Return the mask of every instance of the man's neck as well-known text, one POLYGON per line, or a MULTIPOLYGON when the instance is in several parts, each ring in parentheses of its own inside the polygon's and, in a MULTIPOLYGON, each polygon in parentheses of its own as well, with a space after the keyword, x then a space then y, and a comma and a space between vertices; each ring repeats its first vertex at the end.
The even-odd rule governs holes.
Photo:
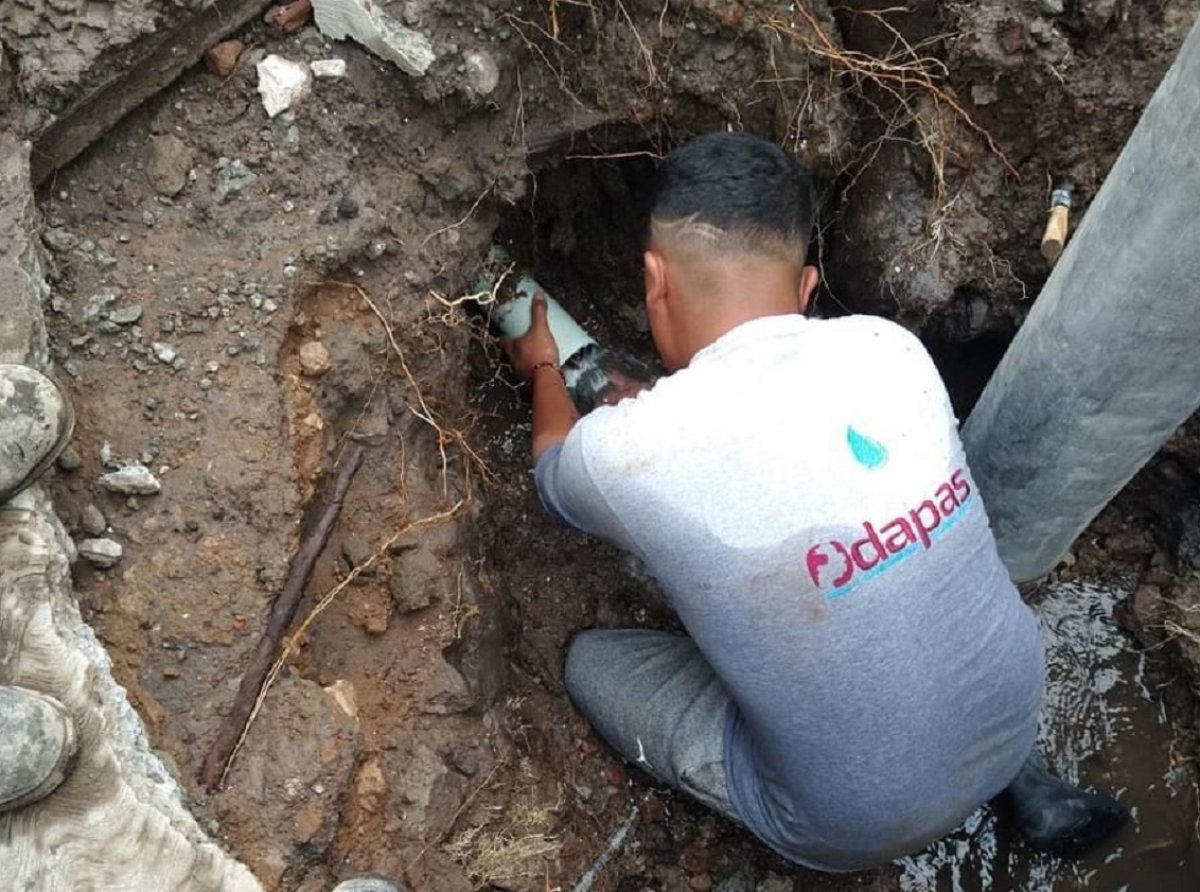
POLYGON ((745 262, 715 262, 704 265, 708 276, 696 282, 698 294, 686 293, 682 302, 686 309, 687 354, 689 359, 727 333, 746 322, 762 317, 797 314, 800 310, 800 283, 797 269, 791 265, 765 261, 761 263, 745 262))

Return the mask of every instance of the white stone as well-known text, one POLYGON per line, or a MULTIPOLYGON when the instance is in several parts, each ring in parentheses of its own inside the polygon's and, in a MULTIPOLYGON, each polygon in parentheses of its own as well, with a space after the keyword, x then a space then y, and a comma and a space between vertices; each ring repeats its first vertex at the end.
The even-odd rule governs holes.
POLYGON ((466 69, 466 79, 472 91, 481 97, 487 96, 495 90, 499 82, 500 74, 496 61, 491 54, 484 50, 478 49, 471 49, 463 53, 463 58, 466 69))
POLYGON ((312 76, 306 65, 273 54, 267 56, 257 64, 258 80, 258 91, 261 97, 263 106, 269 117, 273 118, 301 101, 311 90, 312 76))
POLYGON ((98 480, 101 487, 111 491, 129 495, 146 495, 155 494, 161 491, 161 484, 151 471, 142 464, 132 464, 104 475, 98 480))
POLYGON ((123 548, 118 542, 107 538, 91 538, 80 541, 77 546, 78 553, 94 565, 101 568, 109 568, 115 565, 123 555, 123 548))
POLYGON ((346 76, 347 72, 347 66, 345 60, 338 58, 332 58, 330 59, 315 60, 310 63, 310 67, 314 76, 319 79, 334 78, 342 78, 346 76))
POLYGON ((392 62, 411 76, 423 76, 436 58, 430 40, 423 34, 407 27, 383 11, 371 0, 313 0, 314 16, 317 27, 327 37, 338 40, 350 37, 381 57, 392 62))
POLYGON ((161 362, 165 364, 172 364, 178 355, 178 350, 174 345, 164 342, 153 342, 151 346, 155 357, 161 362))

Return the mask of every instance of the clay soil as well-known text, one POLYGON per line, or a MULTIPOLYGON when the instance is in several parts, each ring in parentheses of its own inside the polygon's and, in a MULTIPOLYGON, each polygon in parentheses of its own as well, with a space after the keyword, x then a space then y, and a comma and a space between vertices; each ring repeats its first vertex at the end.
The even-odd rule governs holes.
MULTIPOLYGON (((562 688, 563 648, 577 630, 595 626, 674 626, 669 608, 629 557, 556 526, 538 507, 528 460, 528 404, 503 369, 477 302, 463 303, 492 240, 501 241, 600 338, 651 364, 654 359, 638 304, 641 203, 654 158, 693 132, 741 125, 785 142, 818 170, 823 195, 821 259, 831 273, 821 312, 866 308, 900 318, 927 337, 965 411, 1047 272, 1032 250, 1045 167, 1023 128, 1034 98, 1014 88, 1015 66, 971 47, 1013 46, 1015 24, 1038 60, 1058 44, 1037 40, 1038 4, 981 4, 1003 27, 937 48, 959 66, 961 92, 994 81, 1009 104, 975 109, 1028 176, 1008 182, 1024 217, 1001 216, 1000 159, 974 143, 948 171, 951 185, 972 182, 967 237, 929 268, 937 282, 958 282, 933 303, 885 286, 877 242, 854 241, 863 226, 917 242, 934 194, 928 160, 905 143, 881 142, 891 173, 867 166, 861 151, 878 133, 835 65, 776 47, 774 82, 747 4, 630 4, 631 21, 660 35, 645 57, 634 30, 587 23, 589 4, 553 4, 506 16, 482 3, 430 15, 430 28, 495 35, 502 86, 488 99, 413 81, 353 45, 330 46, 311 28, 286 37, 255 24, 242 35, 252 50, 225 80, 194 67, 42 187, 53 296, 48 315, 56 360, 76 396, 80 466, 57 476, 56 503, 78 537, 95 507, 126 552, 112 571, 77 564, 79 596, 159 750, 167 755, 204 824, 272 889, 319 890, 355 870, 382 871, 423 890, 570 888, 604 850, 613 831, 635 813, 634 833, 600 877, 598 889, 749 892, 899 888, 897 868, 841 878, 795 870, 741 832, 620 764, 571 709, 562 688), (195 779, 299 541, 310 528, 333 473, 354 444, 367 454, 299 613, 306 624, 219 792, 202 791, 195 779), (258 101, 252 56, 268 50, 296 59, 346 58, 348 78, 321 82, 296 110, 268 120, 258 101), (142 460, 163 479, 160 495, 120 497, 95 485, 109 464, 142 460), (872 177, 923 184, 890 219, 861 195, 872 177), (971 232, 998 219, 990 273, 971 232), (183 179, 177 195, 162 195, 160 165, 183 179), (855 244, 868 253, 856 280, 849 258, 855 244)), ((1085 540, 1069 573, 1130 571, 1146 577, 1123 618, 1165 656, 1155 662, 1182 728, 1192 714, 1177 658, 1200 655, 1194 635, 1200 454, 1186 430, 1085 540)), ((1102 23, 1071 2, 1060 31, 1094 88, 1104 54, 1133 73, 1119 98, 1126 133, 1178 41, 1183 3, 1153 18, 1123 6, 1102 23)), ((1124 137, 1113 125, 1062 163, 1096 167, 1093 188, 1124 137)), ((856 13, 819 6, 823 28, 852 36, 856 13)), ((916 31, 936 31, 951 12, 920 4, 916 31)), ((1076 116, 1080 92, 1060 101, 1076 116)))

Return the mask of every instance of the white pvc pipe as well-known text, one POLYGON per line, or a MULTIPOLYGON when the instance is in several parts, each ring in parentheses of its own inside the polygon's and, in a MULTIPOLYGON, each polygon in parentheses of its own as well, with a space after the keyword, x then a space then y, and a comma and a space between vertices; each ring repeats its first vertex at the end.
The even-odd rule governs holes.
MULTIPOLYGON (((530 329, 532 297, 539 292, 547 296, 547 321, 558 348, 560 366, 565 366, 571 358, 587 347, 597 344, 559 303, 548 295, 543 287, 531 277, 521 274, 515 281, 516 297, 504 303, 493 311, 492 321, 503 335, 514 338, 524 335, 530 329)), ((511 262, 506 252, 498 246, 492 246, 483 276, 475 285, 476 292, 491 292, 500 275, 511 262)))

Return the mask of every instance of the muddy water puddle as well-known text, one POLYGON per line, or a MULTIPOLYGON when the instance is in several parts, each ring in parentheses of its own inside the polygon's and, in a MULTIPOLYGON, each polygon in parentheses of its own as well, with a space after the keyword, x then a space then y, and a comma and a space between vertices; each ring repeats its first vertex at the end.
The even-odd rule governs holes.
POLYGON ((1041 748, 1056 772, 1072 781, 1112 791, 1132 809, 1132 819, 1113 842, 1080 861, 1068 862, 1046 856, 1030 855, 990 808, 979 811, 963 828, 922 854, 902 862, 901 889, 909 892, 1064 892, 1074 890, 1181 892, 1200 888, 1200 823, 1197 816, 1198 792, 1193 772, 1179 757, 1173 729, 1146 653, 1138 651, 1112 620, 1114 608, 1128 595, 1118 587, 1063 582, 1050 587, 1035 604, 1045 635, 1047 654, 1047 689, 1040 736, 1041 748))

